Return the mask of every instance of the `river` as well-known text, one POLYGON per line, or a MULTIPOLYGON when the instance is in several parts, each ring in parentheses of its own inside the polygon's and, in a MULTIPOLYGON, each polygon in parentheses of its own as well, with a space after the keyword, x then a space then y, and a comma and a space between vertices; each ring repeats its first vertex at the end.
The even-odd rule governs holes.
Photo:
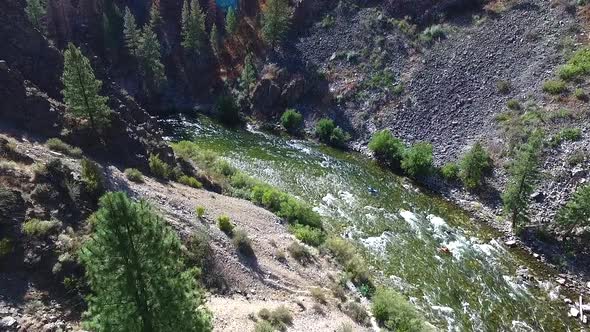
POLYGON ((171 140, 191 140, 203 148, 213 150, 244 172, 282 189, 309 203, 322 215, 332 231, 352 239, 363 246, 373 266, 389 283, 408 296, 413 303, 424 312, 427 319, 443 331, 577 331, 581 328, 574 319, 564 317, 565 310, 557 296, 559 289, 554 282, 529 281, 519 276, 518 270, 527 267, 530 273, 542 279, 551 279, 550 272, 528 257, 508 248, 494 239, 498 234, 453 205, 435 196, 423 193, 407 180, 379 167, 376 163, 361 154, 337 151, 312 142, 273 135, 252 130, 224 128, 203 117, 188 120, 180 117, 163 121, 171 140), (444 247, 448 248, 448 254, 438 250, 444 247))

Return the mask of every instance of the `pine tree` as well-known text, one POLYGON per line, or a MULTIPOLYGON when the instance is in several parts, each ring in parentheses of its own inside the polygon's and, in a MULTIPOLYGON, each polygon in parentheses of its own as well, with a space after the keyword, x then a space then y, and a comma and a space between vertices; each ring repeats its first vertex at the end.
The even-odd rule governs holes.
POLYGON ((192 52, 199 53, 203 46, 203 42, 205 39, 206 34, 205 29, 205 19, 198 0, 193 0, 189 6, 189 0, 186 0, 183 7, 182 16, 182 46, 187 50, 192 52))
POLYGON ((45 16, 46 12, 46 8, 42 1, 43 0, 27 0, 27 6, 25 11, 30 21, 38 30, 42 31, 43 29, 41 20, 43 16, 45 16))
POLYGON ((159 5, 159 1, 154 0, 151 7, 150 12, 150 17, 149 26, 151 26, 154 30, 158 27, 161 22, 161 18, 159 5))
POLYGON ((208 25, 212 27, 217 24, 217 17, 218 13, 217 2, 216 0, 209 0, 208 5, 207 15, 207 19, 208 25))
POLYGON ((512 228, 516 230, 519 223, 527 219, 527 210, 531 195, 535 187, 535 182, 539 176, 538 161, 538 157, 543 143, 541 131, 535 131, 529 138, 527 142, 520 147, 516 153, 515 159, 510 166, 508 170, 510 177, 508 185, 502 197, 504 204, 505 213, 510 217, 512 224, 512 228))
POLYGON ((290 25, 290 8, 288 4, 288 0, 268 0, 262 12, 262 33, 263 37, 268 44, 273 47, 285 37, 290 25))
POLYGON ((81 50, 70 43, 64 53, 64 70, 62 78, 64 89, 62 93, 64 97, 64 101, 68 109, 74 116, 87 119, 89 120, 92 130, 96 133, 98 129, 105 127, 109 122, 109 117, 110 111, 107 105, 107 98, 99 94, 102 85, 101 81, 96 79, 89 60, 82 54, 81 50))
POLYGON ((219 51, 219 36, 217 26, 215 23, 212 27, 210 35, 210 44, 213 51, 216 56, 218 55, 219 51))
POLYGON ((124 30, 125 42, 127 47, 132 55, 137 56, 137 52, 139 48, 141 39, 141 32, 136 23, 135 18, 129 9, 130 8, 126 8, 124 18, 124 30))
POLYGON ((227 33, 231 35, 235 33, 237 26, 237 19, 236 14, 233 8, 234 7, 229 7, 229 8, 226 15, 226 22, 225 26, 227 33))
POLYGON ((253 62, 251 53, 248 53, 245 58, 244 63, 244 67, 240 76, 239 81, 240 90, 246 95, 249 96, 256 83, 257 77, 256 69, 253 62))
POLYGON ((100 201, 100 207, 91 220, 94 230, 90 239, 85 242, 80 252, 80 258, 85 267, 89 285, 92 291, 88 298, 88 307, 85 324, 88 329, 99 332, 106 331, 170 332, 175 331, 212 331, 210 314, 202 307, 203 300, 196 284, 197 269, 186 270, 181 258, 182 254, 181 244, 176 235, 152 209, 146 202, 133 203, 124 193, 107 193, 100 201))
POLYGON ((140 42, 138 53, 140 60, 143 74, 152 84, 154 88, 159 88, 165 79, 164 67, 161 61, 160 44, 155 32, 149 24, 148 26, 144 28, 140 42))

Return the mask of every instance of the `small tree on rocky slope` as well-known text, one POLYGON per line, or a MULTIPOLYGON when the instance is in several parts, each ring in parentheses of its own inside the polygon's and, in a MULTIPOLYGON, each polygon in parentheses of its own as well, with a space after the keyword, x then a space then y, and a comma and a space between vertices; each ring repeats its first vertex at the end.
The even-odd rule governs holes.
POLYGON ((141 32, 136 23, 135 18, 129 9, 130 8, 126 8, 124 18, 124 33, 125 43, 130 52, 133 56, 137 56, 137 51, 139 47, 140 43, 141 36, 141 32))
POLYGON ((290 8, 287 0, 268 0, 262 11, 262 33, 263 37, 268 44, 273 47, 285 37, 289 28, 290 22, 290 8))
POLYGON ((465 186, 470 189, 474 189, 483 184, 485 174, 492 168, 491 160, 488 153, 481 144, 482 143, 477 142, 463 157, 460 163, 460 167, 459 176, 465 186))
POLYGON ((146 332, 165 331, 208 331, 212 329, 210 315, 202 306, 203 301, 196 284, 196 270, 186 270, 181 259, 182 253, 180 241, 170 228, 166 226, 163 220, 153 212, 150 206, 144 202, 134 203, 123 193, 108 193, 100 201, 100 208, 91 219, 94 230, 93 235, 84 245, 79 255, 85 267, 88 280, 92 292, 88 299, 88 310, 86 314, 86 328, 95 331, 142 331, 146 332))
POLYGON ((82 53, 81 50, 70 43, 64 53, 64 70, 62 78, 64 89, 62 93, 64 97, 64 101, 68 109, 74 116, 87 119, 92 129, 95 133, 109 123, 109 115, 110 111, 107 105, 107 98, 99 94, 102 85, 101 81, 96 79, 89 61, 82 53))
POLYGON ((30 21, 35 27, 41 31, 43 30, 42 22, 41 21, 42 17, 46 15, 46 5, 40 0, 27 0, 27 5, 25 11, 30 21))
POLYGON ((508 170, 510 177, 508 185, 502 197, 504 204, 505 213, 510 217, 513 229, 517 228, 519 223, 526 220, 527 216, 527 210, 531 195, 534 189, 534 185, 539 175, 538 164, 538 156, 543 144, 542 133, 537 131, 530 136, 527 142, 518 149, 515 159, 510 166, 508 170))
POLYGON ((244 62, 244 66, 239 79, 239 87, 243 95, 248 99, 256 83, 257 77, 256 69, 252 58, 253 58, 251 53, 248 53, 245 58, 244 62))
POLYGON ((586 247, 586 250, 590 250, 590 229, 590 185, 586 185, 579 188, 565 206, 561 208, 557 215, 558 222, 570 233, 581 239, 586 247))
POLYGON ((235 11, 232 7, 230 7, 227 12, 226 17, 226 22, 225 24, 226 32, 231 35, 235 33, 237 26, 237 19, 235 11))

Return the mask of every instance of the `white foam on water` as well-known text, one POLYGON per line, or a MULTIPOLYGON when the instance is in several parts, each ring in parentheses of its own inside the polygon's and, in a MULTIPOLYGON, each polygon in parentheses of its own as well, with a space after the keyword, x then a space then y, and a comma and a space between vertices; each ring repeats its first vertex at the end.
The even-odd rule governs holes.
POLYGON ((364 215, 367 220, 372 222, 376 220, 377 218, 377 216, 373 214, 369 213, 367 213, 364 215))
POLYGON ((418 231, 419 229, 417 223, 417 216, 413 213, 409 211, 405 210, 400 210, 399 214, 411 227, 414 230, 418 231))
POLYGON ((514 281, 516 279, 512 276, 504 275, 502 276, 504 280, 516 294, 521 295, 525 293, 528 293, 528 289, 525 286, 514 281))
POLYGON ((479 251, 483 253, 488 256, 493 256, 493 252, 496 251, 495 247, 489 244, 475 244, 474 247, 475 248, 479 251))
POLYGON ((335 203, 337 199, 335 196, 330 193, 328 193, 322 198, 322 202, 329 206, 333 206, 335 203))
POLYGON ((444 244, 444 246, 448 248, 451 253, 452 253, 454 258, 460 259, 465 251, 468 244, 468 240, 464 237, 462 236, 458 236, 456 240, 451 241, 444 244))
POLYGON ((383 232, 380 236, 370 237, 365 238, 360 240, 360 241, 364 246, 372 251, 378 255, 387 257, 386 248, 389 242, 390 244, 392 234, 388 232, 383 232))
POLYGON ((447 223, 440 217, 431 214, 426 217, 435 228, 439 228, 446 227, 447 225, 447 223))
POLYGON ((339 194, 339 196, 342 200, 350 205, 353 205, 356 201, 356 200, 353 194, 347 191, 341 191, 337 194, 339 194))
POLYGON ((512 331, 518 332, 522 332, 535 331, 534 329, 525 322, 521 321, 513 320, 512 323, 512 331))

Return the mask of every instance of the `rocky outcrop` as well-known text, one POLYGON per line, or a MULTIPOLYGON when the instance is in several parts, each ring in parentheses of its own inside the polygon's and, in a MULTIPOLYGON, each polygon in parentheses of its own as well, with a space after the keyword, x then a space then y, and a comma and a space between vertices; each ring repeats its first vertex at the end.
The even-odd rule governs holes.
POLYGON ((253 91, 251 100, 253 109, 255 113, 265 116, 271 116, 275 115, 287 107, 294 105, 303 97, 306 92, 306 82, 302 75, 298 74, 292 75, 285 69, 279 69, 274 65, 267 65, 263 70, 263 77, 256 85, 253 91))
POLYGON ((462 11, 480 6, 489 1, 490 0, 386 0, 384 6, 391 15, 401 18, 408 16, 414 18, 417 22, 426 23, 443 15, 446 13, 454 11, 462 11))

